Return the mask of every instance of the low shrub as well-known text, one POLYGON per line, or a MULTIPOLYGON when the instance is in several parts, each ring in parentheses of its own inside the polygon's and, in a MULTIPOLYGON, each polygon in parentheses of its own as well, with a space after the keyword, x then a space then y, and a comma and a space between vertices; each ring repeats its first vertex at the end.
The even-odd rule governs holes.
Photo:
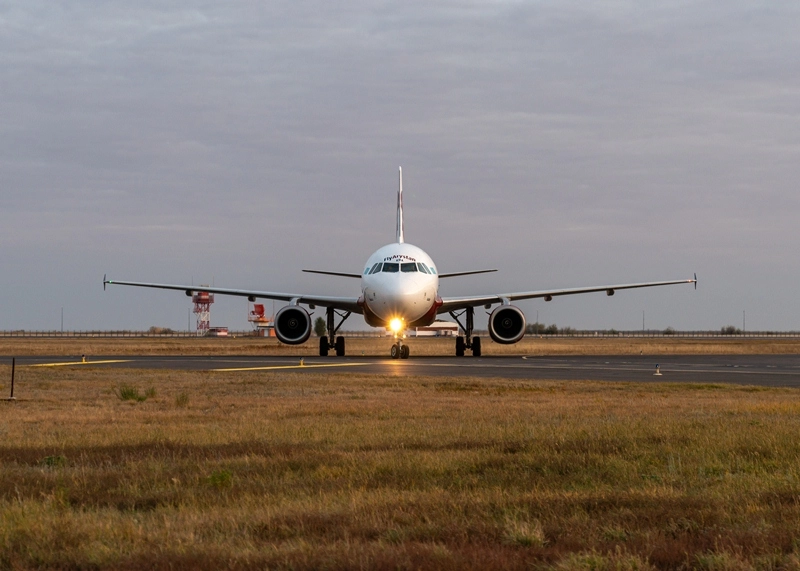
POLYGON ((48 467, 60 467, 66 465, 66 457, 61 455, 55 456, 49 456, 42 458, 39 462, 40 465, 48 467))
POLYGON ((156 397, 156 391, 154 387, 149 387, 142 395, 137 388, 123 383, 114 389, 114 394, 121 400, 126 401, 145 402, 148 398, 156 397))

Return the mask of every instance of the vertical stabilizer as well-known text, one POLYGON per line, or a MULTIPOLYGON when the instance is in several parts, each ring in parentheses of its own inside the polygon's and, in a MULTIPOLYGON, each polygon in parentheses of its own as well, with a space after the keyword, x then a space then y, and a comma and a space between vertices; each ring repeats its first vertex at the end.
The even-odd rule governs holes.
POLYGON ((399 185, 397 203, 397 243, 404 243, 404 235, 403 212, 402 187, 402 167, 399 167, 399 185))

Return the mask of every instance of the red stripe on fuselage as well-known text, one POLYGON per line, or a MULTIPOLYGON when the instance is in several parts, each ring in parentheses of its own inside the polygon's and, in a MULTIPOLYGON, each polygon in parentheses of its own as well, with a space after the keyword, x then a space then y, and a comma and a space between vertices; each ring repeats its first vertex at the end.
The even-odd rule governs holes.
POLYGON ((435 321, 437 313, 438 308, 442 306, 443 302, 441 298, 437 296, 431 307, 428 311, 424 316, 417 320, 407 324, 407 327, 424 327, 430 325, 435 321))
MULTIPOLYGON (((412 322, 406 324, 406 327, 421 327, 430 325, 435 321, 438 308, 442 306, 443 302, 441 298, 437 296, 428 311, 420 318, 412 322)), ((370 309, 368 304, 363 296, 358 300, 358 304, 362 309, 364 318, 366 323, 373 327, 389 327, 389 322, 381 318, 370 309)))

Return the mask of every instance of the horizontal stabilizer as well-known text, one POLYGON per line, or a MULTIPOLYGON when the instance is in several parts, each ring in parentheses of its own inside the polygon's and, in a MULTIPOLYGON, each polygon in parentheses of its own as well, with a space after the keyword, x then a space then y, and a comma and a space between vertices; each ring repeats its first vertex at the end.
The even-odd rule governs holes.
POLYGON ((487 270, 468 271, 451 273, 439 274, 439 278, 455 277, 468 275, 488 273, 495 272, 498 270, 494 269, 485 269, 487 270))
POLYGON ((336 272, 321 271, 315 270, 302 270, 302 272, 336 276, 351 278, 361 278, 361 275, 348 273, 336 272))

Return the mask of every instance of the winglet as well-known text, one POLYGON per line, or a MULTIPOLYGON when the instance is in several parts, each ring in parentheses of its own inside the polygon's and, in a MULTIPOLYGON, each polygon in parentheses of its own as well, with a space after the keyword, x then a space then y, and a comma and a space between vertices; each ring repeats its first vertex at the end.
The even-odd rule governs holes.
POLYGON ((403 212, 402 189, 402 167, 399 167, 399 185, 397 203, 397 226, 396 235, 397 243, 404 243, 404 235, 403 212))
POLYGON ((106 290, 106 286, 108 282, 107 280, 107 276, 108 275, 104 274, 103 283, 104 292, 106 290))
POLYGON ((694 285, 695 291, 697 288, 697 275, 698 274, 694 273, 694 285))

